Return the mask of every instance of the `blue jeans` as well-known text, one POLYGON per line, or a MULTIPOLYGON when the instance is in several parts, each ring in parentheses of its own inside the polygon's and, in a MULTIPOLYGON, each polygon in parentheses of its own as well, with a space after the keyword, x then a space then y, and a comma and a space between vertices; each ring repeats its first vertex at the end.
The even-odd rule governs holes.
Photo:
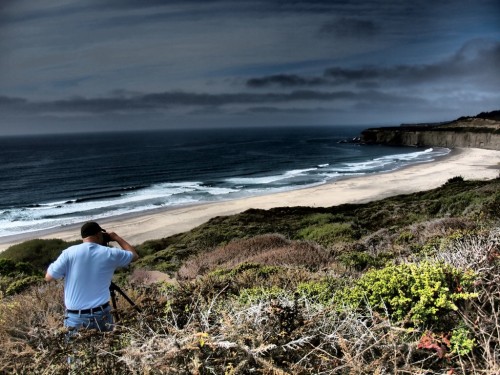
POLYGON ((111 305, 100 311, 96 311, 91 314, 83 314, 66 312, 66 314, 64 322, 64 326, 75 329, 85 328, 92 329, 96 329, 102 332, 107 331, 113 331, 113 317, 111 313, 111 305))

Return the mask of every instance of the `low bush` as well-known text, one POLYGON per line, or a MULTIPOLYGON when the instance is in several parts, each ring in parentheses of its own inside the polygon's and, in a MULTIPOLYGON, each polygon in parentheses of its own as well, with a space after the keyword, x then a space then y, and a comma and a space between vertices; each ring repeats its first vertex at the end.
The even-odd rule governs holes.
POLYGON ((323 246, 327 247, 337 242, 349 242, 353 241, 359 237, 357 232, 353 228, 351 223, 328 223, 326 224, 310 226, 303 229, 298 232, 298 237, 309 241, 313 241, 323 246))
POLYGON ((341 264, 350 269, 354 269, 357 271, 361 271, 368 267, 369 265, 374 263, 374 258, 369 254, 365 252, 351 252, 340 255, 338 258, 338 260, 341 264))
POLYGON ((360 279, 356 281, 352 288, 348 288, 337 294, 336 299, 338 303, 346 304, 355 307, 369 306, 373 309, 387 315, 392 319, 407 322, 414 325, 423 326, 439 322, 444 323, 443 317, 448 313, 457 310, 457 302, 469 299, 476 296, 472 291, 472 286, 474 279, 474 273, 466 272, 445 264, 423 262, 418 264, 405 263, 405 264, 389 266, 379 270, 371 270, 362 275, 360 279))
POLYGON ((31 285, 36 283, 42 279, 43 273, 35 269, 31 264, 24 262, 18 262, 8 259, 0 259, 0 298, 18 293, 24 290, 31 285))
POLYGON ((470 354, 476 344, 475 340, 472 336, 471 332, 467 328, 463 327, 458 327, 452 330, 450 341, 451 352, 459 355, 464 356, 470 354))
POLYGON ((32 265, 26 262, 16 262, 10 259, 0 259, 0 275, 5 276, 27 275, 42 274, 35 269, 32 265))
POLYGON ((5 295, 10 296, 8 295, 13 295, 21 292, 27 289, 31 286, 40 283, 44 279, 39 276, 26 276, 28 277, 21 278, 16 280, 9 284, 7 288, 6 287, 5 295))
POLYGON ((284 290, 276 286, 268 288, 258 287, 254 287, 240 290, 237 299, 238 303, 242 305, 247 306, 278 298, 280 296, 285 294, 284 290))
POLYGON ((446 180, 448 181, 444 184, 464 183, 464 179, 463 176, 456 176, 446 180))
POLYGON ((325 279, 321 280, 313 280, 299 283, 296 289, 296 293, 303 299, 325 306, 330 305, 333 301, 335 291, 337 284, 334 279, 325 279))
POLYGON ((58 239, 51 239, 47 240, 35 239, 18 244, 12 246, 0 253, 0 258, 9 259, 15 262, 23 262, 28 263, 38 270, 44 272, 50 263, 52 263, 60 254, 65 248, 81 242, 81 241, 68 242, 58 239))
POLYGON ((217 269, 211 273, 212 275, 225 276, 229 278, 233 278, 237 277, 242 274, 249 271, 258 277, 264 277, 264 278, 281 271, 280 267, 272 266, 267 266, 256 263, 248 262, 244 262, 239 264, 239 265, 232 269, 228 269, 220 268, 222 269, 217 269))

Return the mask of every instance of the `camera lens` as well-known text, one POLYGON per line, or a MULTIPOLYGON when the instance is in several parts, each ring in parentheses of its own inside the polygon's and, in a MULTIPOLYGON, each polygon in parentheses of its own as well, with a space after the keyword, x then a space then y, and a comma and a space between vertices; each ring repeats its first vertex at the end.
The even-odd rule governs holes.
POLYGON ((110 242, 111 240, 111 239, 108 233, 104 232, 103 233, 103 242, 106 243, 110 242))

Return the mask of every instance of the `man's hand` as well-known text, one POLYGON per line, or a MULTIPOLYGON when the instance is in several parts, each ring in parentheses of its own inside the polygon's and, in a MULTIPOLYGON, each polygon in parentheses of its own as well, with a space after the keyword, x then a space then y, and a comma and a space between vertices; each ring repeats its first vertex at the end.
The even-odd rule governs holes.
POLYGON ((117 242, 123 250, 130 251, 133 255, 133 257, 132 262, 133 262, 139 258, 139 256, 136 251, 135 248, 117 234, 118 233, 112 232, 106 232, 111 240, 117 242))
POLYGON ((111 232, 106 232, 111 240, 112 241, 114 241, 118 242, 119 238, 120 239, 122 238, 115 232, 109 231, 111 232))

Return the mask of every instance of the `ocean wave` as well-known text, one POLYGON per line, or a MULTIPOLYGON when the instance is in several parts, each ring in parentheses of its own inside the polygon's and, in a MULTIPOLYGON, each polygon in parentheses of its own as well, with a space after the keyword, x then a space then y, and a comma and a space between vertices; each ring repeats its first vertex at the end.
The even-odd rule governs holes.
POLYGON ((439 149, 429 148, 425 150, 402 154, 396 154, 379 157, 371 160, 359 162, 347 162, 334 170, 338 172, 380 172, 386 170, 394 170, 412 163, 428 162, 433 160, 437 157, 447 155, 451 150, 443 148, 439 149))
POLYGON ((0 211, 0 237, 20 233, 52 228, 62 224, 81 222, 98 217, 110 217, 128 213, 140 212, 162 207, 178 206, 210 200, 209 196, 220 197, 239 192, 239 189, 228 187, 221 187, 205 185, 201 182, 181 182, 177 183, 167 183, 157 184, 139 189, 128 189, 128 193, 120 194, 103 194, 85 198, 30 205, 23 207, 0 211))
POLYGON ((255 177, 243 177, 229 178, 224 181, 232 184, 241 185, 248 185, 267 184, 275 182, 284 180, 288 180, 300 176, 306 176, 308 172, 317 170, 317 168, 309 168, 305 169, 299 169, 287 171, 281 174, 267 176, 255 177))

